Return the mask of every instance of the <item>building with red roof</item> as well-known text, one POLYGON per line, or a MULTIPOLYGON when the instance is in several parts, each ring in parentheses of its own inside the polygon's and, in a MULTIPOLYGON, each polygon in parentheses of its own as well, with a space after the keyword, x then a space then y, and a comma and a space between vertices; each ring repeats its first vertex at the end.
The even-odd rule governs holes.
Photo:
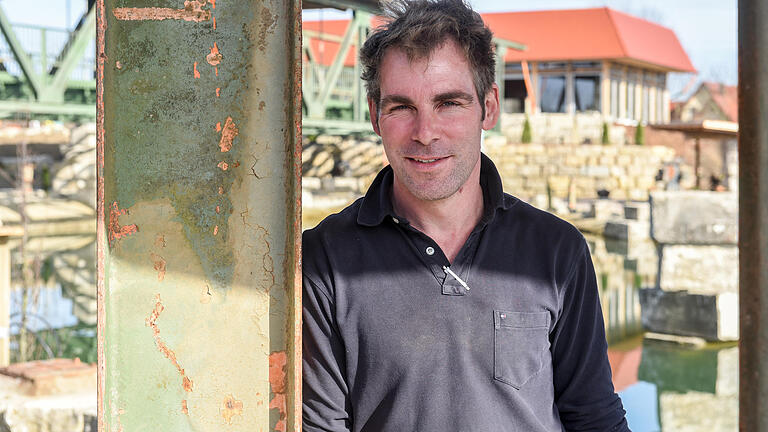
POLYGON ((737 86, 732 86, 714 82, 702 82, 696 90, 686 100, 673 104, 673 111, 672 116, 673 120, 684 122, 693 122, 707 120, 722 120, 738 123, 738 90, 737 86))
MULTIPOLYGON (((525 46, 524 50, 507 49, 504 54, 503 103, 505 113, 525 113, 531 117, 552 114, 586 114, 599 118, 599 122, 612 121, 629 124, 644 123, 664 123, 670 121, 670 96, 666 87, 667 73, 696 71, 672 29, 606 7, 587 9, 489 13, 481 14, 496 38, 516 42, 525 46)), ((312 56, 318 67, 330 68, 341 46, 343 36, 350 21, 305 21, 305 53, 312 56)), ((353 49, 346 53, 342 64, 351 71, 357 65, 353 49)), ((380 18, 372 17, 371 28, 380 23, 380 18)))

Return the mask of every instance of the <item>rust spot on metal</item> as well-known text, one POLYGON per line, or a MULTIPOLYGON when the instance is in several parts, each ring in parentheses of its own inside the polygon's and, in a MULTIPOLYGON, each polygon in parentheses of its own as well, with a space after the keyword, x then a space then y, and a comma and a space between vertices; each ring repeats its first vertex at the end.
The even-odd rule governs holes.
POLYGON ((237 161, 233 164, 232 163, 231 168, 236 168, 240 166, 240 164, 239 160, 237 161))
POLYGON ((264 101, 260 101, 259 105, 258 107, 259 111, 263 111, 263 110, 265 107, 265 103, 264 101))
POLYGON ((206 57, 207 62, 212 66, 216 66, 220 64, 223 57, 219 50, 216 42, 215 41, 213 47, 211 47, 210 52, 206 57))
POLYGON ((194 62, 193 67, 193 76, 195 79, 199 79, 201 76, 197 68, 197 66, 198 62, 194 62))
POLYGON ((210 2, 213 10, 214 9, 216 8, 216 0, 210 0, 210 2))
POLYGON ((170 360, 182 377, 182 387, 185 391, 190 392, 193 390, 193 381, 186 376, 185 371, 180 365, 175 354, 165 343, 160 337, 159 329, 156 323, 157 320, 164 309, 161 299, 160 294, 156 294, 155 299, 155 306, 145 322, 146 326, 151 327, 156 345, 158 349, 164 356, 170 360))
POLYGON ((129 212, 125 209, 120 210, 116 201, 112 203, 109 214, 108 231, 109 229, 108 239, 111 246, 114 241, 134 233, 138 231, 138 227, 134 224, 121 226, 119 223, 119 216, 129 212))
POLYGON ((243 409, 243 401, 235 399, 233 395, 229 394, 222 402, 220 410, 221 415, 225 420, 227 424, 232 424, 231 420, 233 416, 238 415, 242 415, 243 409))
POLYGON ((220 88, 216 88, 215 93, 216 91, 216 97, 218 98, 220 95, 220 88))
POLYGON ((165 248, 166 246, 166 242, 163 234, 161 233, 160 233, 156 235, 155 239, 154 246, 160 248, 165 248))
POLYGON ((229 166, 226 162, 222 161, 218 163, 217 166, 218 167, 224 171, 226 171, 229 167, 229 166))
POLYGON ((215 76, 218 76, 218 67, 215 67, 215 76))
POLYGON ((122 63, 120 61, 116 61, 115 66, 118 70, 122 69, 122 63))
POLYGON ((211 15, 210 11, 201 9, 206 5, 207 0, 185 0, 183 9, 163 8, 156 7, 140 8, 114 8, 113 14, 117 20, 137 21, 156 20, 164 20, 168 19, 195 22, 209 21, 211 15))
POLYGON ((220 206, 217 205, 215 208, 215 211, 217 214, 220 213, 220 206))
POLYGON ((221 126, 221 122, 217 122, 216 126, 216 130, 217 132, 221 132, 222 128, 221 126))
POLYGON ((215 31, 216 27, 216 17, 214 17, 212 18, 213 22, 213 28, 215 31))
POLYGON ((182 404, 181 411, 182 413, 188 415, 188 411, 187 402, 186 400, 182 400, 182 404))
POLYGON ((285 432, 287 427, 286 423, 287 415, 287 404, 285 392, 286 390, 286 371, 287 355, 285 351, 277 351, 269 354, 269 381, 273 395, 269 405, 269 409, 278 409, 279 414, 279 418, 274 428, 277 431, 285 432))
POLYGON ((165 259, 161 256, 151 252, 150 256, 153 263, 154 270, 158 271, 158 281, 163 281, 166 271, 166 263, 165 259))
POLYGON ((233 143, 235 137, 239 134, 239 130, 231 117, 227 117, 223 129, 221 133, 221 137, 219 145, 221 152, 227 152, 231 150, 233 143))
POLYGON ((219 228, 217 224, 214 228, 213 233, 214 237, 215 236, 218 234, 219 228))
POLYGON ((223 195, 224 194, 224 190, 223 186, 219 186, 218 189, 218 193, 219 195, 223 195))

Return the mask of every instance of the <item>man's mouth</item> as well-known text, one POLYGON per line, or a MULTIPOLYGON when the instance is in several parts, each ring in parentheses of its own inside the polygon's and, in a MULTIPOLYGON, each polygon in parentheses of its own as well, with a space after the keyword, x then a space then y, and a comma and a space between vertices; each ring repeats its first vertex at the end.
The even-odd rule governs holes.
POLYGON ((445 159, 445 157, 427 158, 409 157, 408 159, 419 163, 426 164, 432 163, 440 160, 445 159))

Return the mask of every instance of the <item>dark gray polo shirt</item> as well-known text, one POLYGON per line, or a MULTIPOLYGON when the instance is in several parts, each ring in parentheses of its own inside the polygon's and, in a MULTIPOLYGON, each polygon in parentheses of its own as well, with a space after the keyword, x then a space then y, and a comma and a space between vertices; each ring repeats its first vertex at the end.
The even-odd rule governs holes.
POLYGON ((483 154, 481 168, 484 215, 451 265, 436 243, 393 212, 390 197, 393 175, 390 167, 383 168, 364 197, 303 234, 303 431, 389 431, 393 432, 500 431, 626 431, 625 411, 613 388, 597 287, 588 248, 581 234, 572 225, 504 193, 494 164, 483 154), (445 272, 444 265, 457 275, 458 279, 445 272))

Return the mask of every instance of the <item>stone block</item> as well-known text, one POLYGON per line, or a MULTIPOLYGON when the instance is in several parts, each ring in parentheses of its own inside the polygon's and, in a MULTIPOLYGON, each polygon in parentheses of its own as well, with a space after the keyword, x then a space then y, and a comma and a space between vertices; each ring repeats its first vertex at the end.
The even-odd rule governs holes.
POLYGON ((599 178, 608 177, 610 176, 610 167, 601 165, 588 165, 583 167, 582 168, 581 173, 586 176, 599 178))
POLYGON ((611 220, 606 223, 603 233, 606 237, 630 241, 649 237, 650 225, 648 221, 633 221, 616 219, 618 220, 611 220))
POLYGON ((643 326, 650 331, 667 334, 701 337, 709 341, 731 341, 738 340, 738 331, 739 327, 738 316, 738 293, 726 293, 715 295, 692 294, 687 292, 681 291, 670 292, 654 288, 654 289, 640 289, 640 297, 643 326))
POLYGON ((531 165, 522 165, 517 168, 518 175, 526 177, 536 177, 541 176, 542 172, 542 166, 537 164, 533 164, 531 165))
POLYGON ((680 244, 727 244, 736 245, 738 240, 738 196, 734 193, 696 191, 652 192, 651 200, 652 237, 659 243, 680 244))
POLYGON ((535 193, 546 193, 546 179, 539 177, 526 177, 524 181, 524 187, 529 190, 535 193))
POLYGON ((570 178, 567 176, 561 176, 553 175, 548 178, 548 184, 553 193, 559 195, 567 194, 570 183, 570 178))
POLYGON ((592 206, 593 210, 590 212, 592 217, 599 220, 607 220, 619 217, 623 212, 622 204, 613 200, 600 199, 593 201, 592 206))
POLYGON ((322 186, 321 179, 316 177, 302 177, 302 189, 311 190, 320 190, 322 186))
POLYGON ((650 221, 650 202, 626 202, 624 205, 624 215, 625 219, 631 220, 642 221, 650 221))
POLYGON ((586 162, 586 157, 585 157, 581 155, 574 154, 566 156, 565 161, 565 165, 579 167, 585 164, 586 162))
POLYGON ((738 247, 731 245, 666 245, 662 246, 659 286, 664 291, 686 291, 697 294, 718 294, 728 292, 734 293, 738 292, 738 271, 739 267, 738 254, 738 247))
POLYGON ((606 165, 610 166, 616 163, 616 159, 612 156, 608 155, 604 155, 599 157, 599 164, 602 165, 606 165))
POLYGON ((636 187, 634 188, 628 189, 627 194, 627 199, 635 201, 644 201, 648 199, 649 193, 647 189, 640 189, 636 187))
POLYGON ((621 166, 627 166, 631 164, 632 160, 631 156, 623 154, 619 154, 616 159, 616 163, 621 166))

